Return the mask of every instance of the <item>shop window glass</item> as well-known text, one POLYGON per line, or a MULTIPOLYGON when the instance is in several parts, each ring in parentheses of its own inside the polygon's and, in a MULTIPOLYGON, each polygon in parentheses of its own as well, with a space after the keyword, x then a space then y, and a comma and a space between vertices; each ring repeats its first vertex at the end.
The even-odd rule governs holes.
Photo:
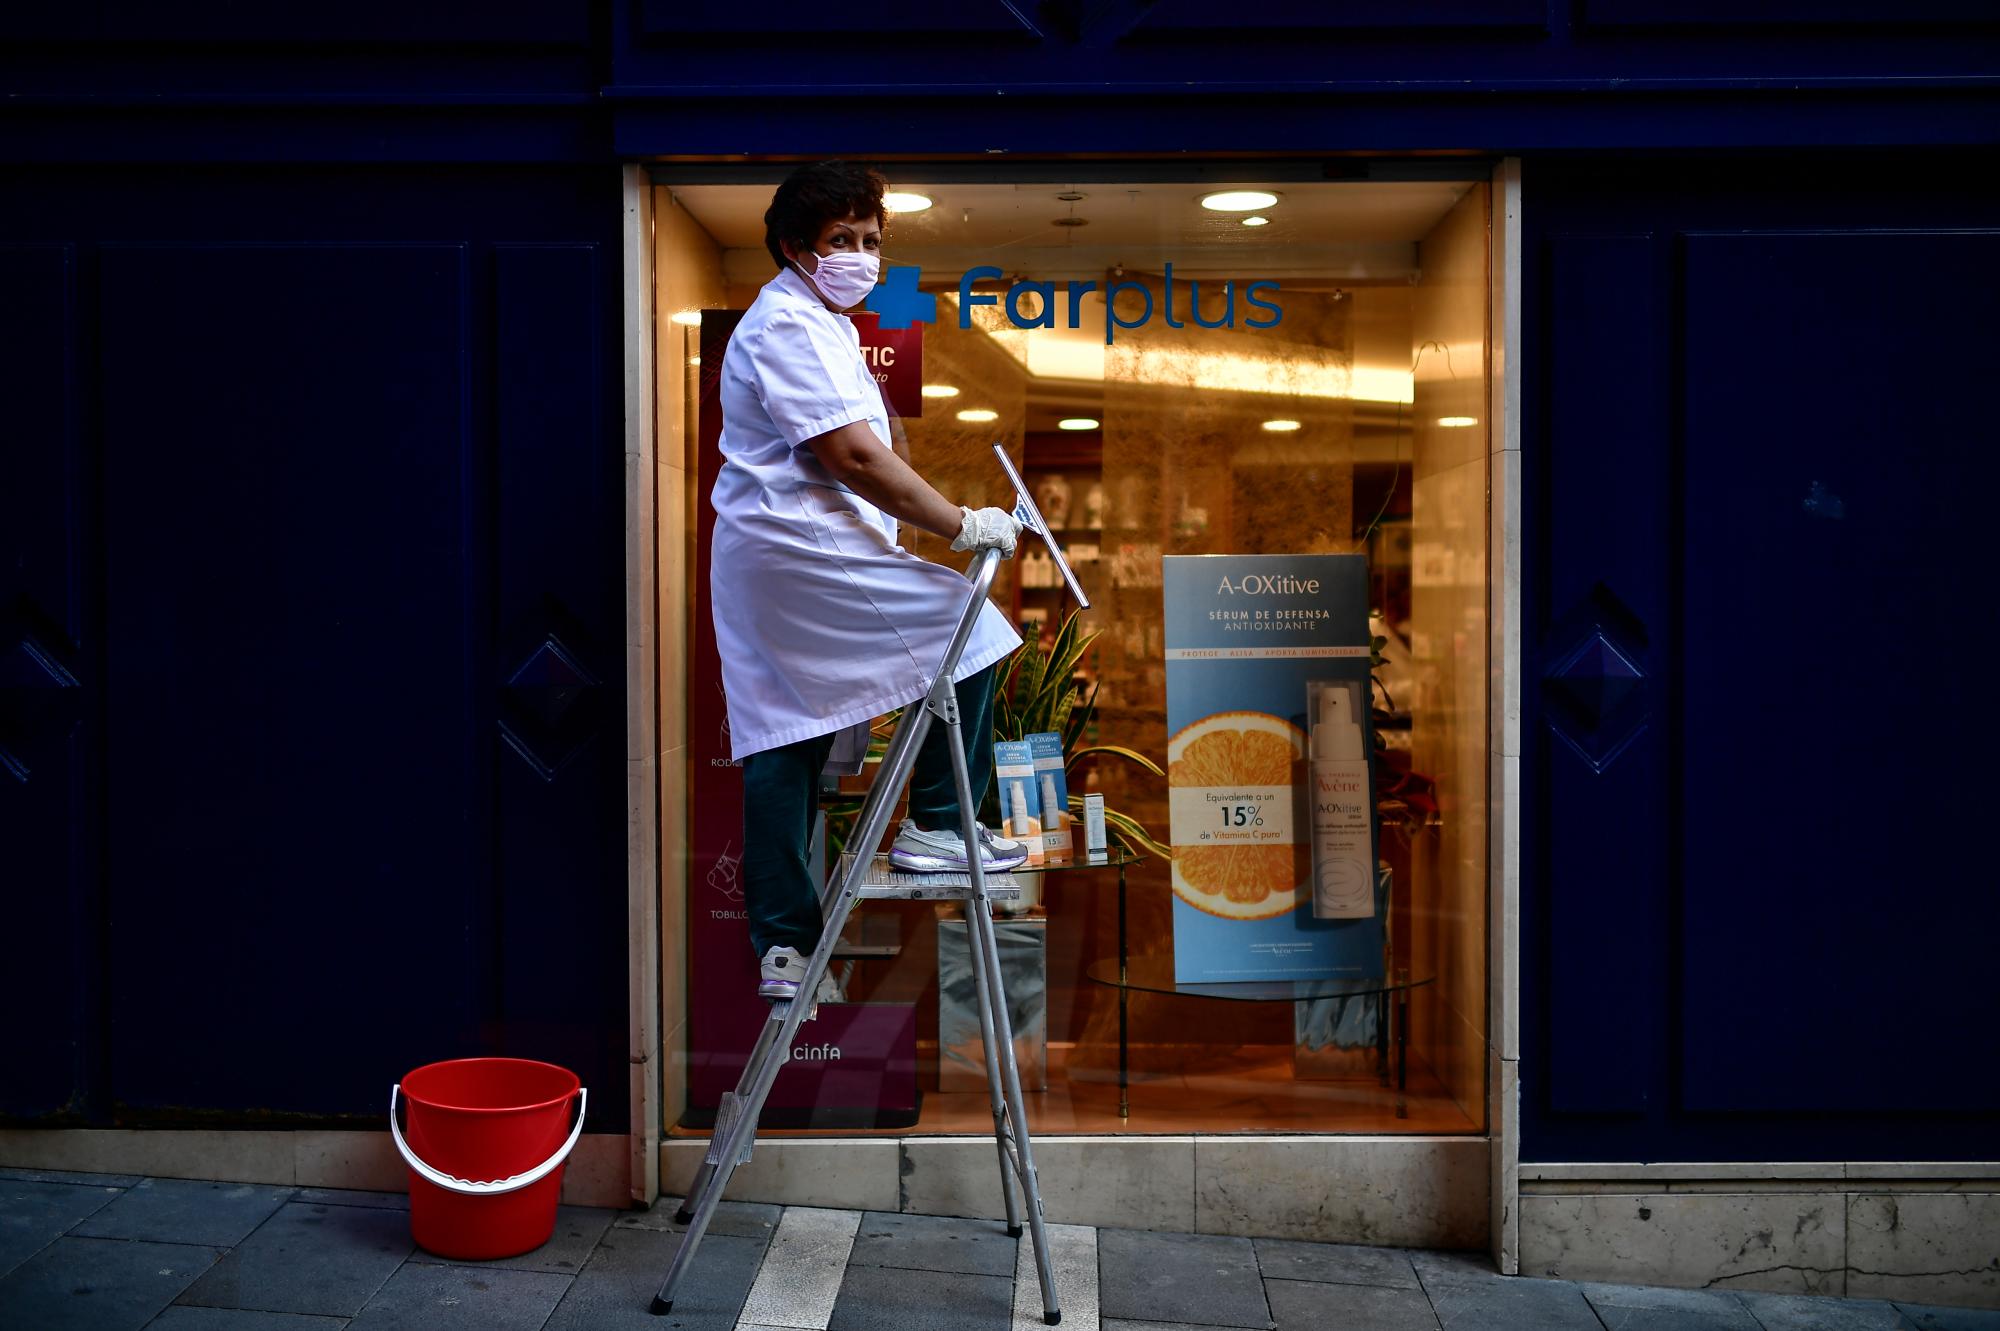
MULTIPOLYGON (((1084 867, 1030 876, 1032 904, 1003 933, 1021 977, 1015 995, 1032 1129, 1043 1132, 1482 1132, 1486 1125, 1487 421, 1488 192, 1482 183, 1367 184, 1273 183, 1266 227, 1202 209, 1195 185, 1002 181, 960 185, 894 177, 893 187, 932 197, 931 210, 891 219, 883 252, 890 267, 916 265, 939 313, 923 330, 922 413, 899 418, 917 469, 950 499, 975 506, 1007 500, 989 448, 1000 441, 1023 469, 1093 602, 1078 627, 1097 636, 1073 672, 1078 697, 1095 703, 1077 744, 1126 748, 1164 765, 1168 737, 1162 559, 1191 554, 1363 554, 1375 632, 1387 640, 1374 671, 1385 981, 1380 995, 1287 1002, 1270 993, 1170 992, 1174 928, 1169 868, 1150 853, 1124 870, 1125 984, 1118 983, 1119 871, 1084 867), (1019 280, 1049 284, 1055 327, 1040 326, 1040 292, 1022 294, 1010 319, 1007 290, 1019 280), (963 287, 962 274, 984 263, 999 275, 963 287)), ((914 1131, 980 1134, 992 1129, 977 1053, 953 1004, 967 1001, 951 908, 886 902, 857 913, 850 997, 913 1009, 921 1106, 914 1131)), ((658 255, 663 285, 741 310, 771 273, 759 223, 770 185, 691 184, 658 191, 684 237, 658 255)), ((1070 782, 1169 841, 1168 783, 1131 762, 1105 754, 1072 770, 1070 782)), ((1073 607, 1048 561, 1031 556, 1004 565, 993 597, 1026 634, 1048 643, 1073 607)), ((668 409, 687 413, 673 444, 691 504, 704 504, 697 366, 668 409)), ((662 317, 662 359, 679 366, 703 354, 699 328, 662 317)), ((940 539, 905 531, 907 548, 961 567, 940 539)), ((747 1002, 745 994, 701 995, 699 967, 680 1003, 747 1002)), ((686 910, 706 909, 705 883, 689 880, 686 910)), ((678 689, 702 688, 691 650, 678 689)), ((708 589, 685 586, 698 615, 708 589)))

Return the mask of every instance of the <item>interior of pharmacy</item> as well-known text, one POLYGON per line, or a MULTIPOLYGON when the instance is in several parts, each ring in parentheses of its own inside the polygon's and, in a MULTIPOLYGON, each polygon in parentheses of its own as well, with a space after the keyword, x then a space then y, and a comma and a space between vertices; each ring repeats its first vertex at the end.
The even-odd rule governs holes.
MULTIPOLYGON (((1329 181, 1316 169, 1033 165, 1004 172, 965 164, 882 167, 890 183, 883 274, 935 299, 935 316, 912 329, 922 359, 895 414, 916 470, 954 504, 1013 506, 1011 485, 991 456, 996 442, 1012 457, 1090 602, 1082 609, 1037 541, 1002 565, 992 595, 1027 644, 1003 673, 995 739, 1057 734, 1069 809, 1101 795, 1107 852, 1092 864, 1077 821, 1067 863, 1052 848, 998 912, 1001 955, 1031 1130, 1043 1134, 1484 1133, 1487 1103, 1489 244, 1489 187, 1481 177, 1329 181), (1353 556, 1366 563, 1368 753, 1377 875, 1369 956, 1358 980, 1199 982, 1176 967, 1176 898, 1203 911, 1203 891, 1269 914, 1306 910, 1310 882, 1230 888, 1230 855, 1182 853, 1171 791, 1181 783, 1168 703, 1172 626, 1162 568, 1190 555, 1353 556)), ((713 932, 735 898, 729 823, 740 843, 740 775, 712 753, 719 688, 701 627, 711 594, 701 518, 715 471, 713 377, 730 322, 774 275, 761 221, 781 169, 752 178, 686 166, 656 175, 653 187, 662 740, 662 982, 670 1131, 703 1132, 756 1029, 705 1018, 704 1011, 750 1007, 751 957, 718 964, 713 932)), ((835 957, 848 1004, 883 1022, 880 1040, 814 1034, 782 1076, 820 1079, 795 1102, 778 1092, 765 1122, 813 1132, 983 1134, 993 1131, 965 925, 955 904, 869 901, 854 913, 835 957)), ((874 768, 826 787, 823 802, 836 848, 874 768)), ((946 540, 903 526, 904 547, 961 569, 946 540)), ((985 822, 1010 831, 1017 812, 989 796, 985 822)))

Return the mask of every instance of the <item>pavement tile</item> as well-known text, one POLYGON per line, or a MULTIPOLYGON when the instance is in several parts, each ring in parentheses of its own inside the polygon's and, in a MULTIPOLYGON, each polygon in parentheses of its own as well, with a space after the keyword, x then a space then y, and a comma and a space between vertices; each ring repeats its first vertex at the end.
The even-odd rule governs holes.
POLYGON ((349 1331, 539 1331, 566 1292, 572 1279, 568 1275, 508 1269, 483 1269, 408 1263, 396 1271, 349 1325, 349 1331))
POLYGON ((65 1236, 40 1250, 0 1281, 0 1327, 39 1331, 126 1331, 144 1326, 223 1255, 217 1249, 198 1246, 65 1236))
POLYGON ((1578 1282, 1578 1286, 1608 1331, 1760 1331, 1759 1323, 1733 1292, 1578 1282))
POLYGON ((1837 1297, 1769 1294, 1744 1291, 1737 1295, 1767 1331, 1913 1331, 1913 1323, 1887 1301, 1846 1299, 1837 1297))
POLYGON ((1407 1255, 1423 1286, 1428 1289, 1439 1284, 1494 1281, 1509 1281, 1521 1278, 1504 1276, 1496 1268, 1489 1253, 1474 1251, 1411 1250, 1407 1255))
POLYGON ((167 1308, 154 1320, 146 1324, 145 1331, 340 1331, 348 1325, 347 1319, 335 1317, 176 1305, 167 1308))
POLYGON ((1207 1235, 1185 1235, 1102 1228, 1099 1233, 1100 1307, 1104 1317, 1143 1321, 1186 1321, 1227 1327, 1269 1327, 1271 1323, 1255 1250, 1250 1239, 1207 1235))
POLYGON ((1440 1324, 1427 1297, 1420 1289, 1284 1280, 1266 1280, 1266 1291, 1277 1331, 1321 1331, 1333 1327, 1366 1328, 1370 1331, 1439 1331, 1440 1324))
POLYGON ((2000 1331, 2000 1310, 1963 1308, 1915 1304, 1905 1301, 1895 1301, 1895 1305, 1911 1323, 1921 1331, 2000 1331))
POLYGON ((1404 1289, 1421 1289, 1408 1254, 1398 1249, 1356 1245, 1319 1243, 1259 1238, 1252 1241, 1264 1278, 1365 1285, 1404 1289))
POLYGON ((761 1240, 723 1235, 706 1236, 668 1314, 653 1317, 649 1310, 678 1247, 679 1237, 671 1232, 641 1229, 625 1230, 612 1228, 548 1320, 545 1331, 730 1331, 736 1324, 767 1245, 761 1240))
POLYGON ((145 1176, 20 1168, 0 1168, 0 1180, 65 1183, 116 1188, 135 1187, 145 1176))
MULTIPOLYGON (((706 1231, 707 1236, 727 1235, 767 1240, 776 1229, 784 1209, 776 1205, 724 1201, 718 1204, 706 1231)), ((621 1212, 613 1222, 614 1228, 683 1232, 687 1226, 675 1223, 674 1216, 683 1199, 663 1195, 649 1210, 621 1212)))
POLYGON ((407 1193, 325 1188, 301 1188, 297 1192, 293 1200, 318 1204, 358 1206, 408 1211, 409 1202, 407 1193))
MULTIPOLYGON (((1093 1227, 1046 1223, 1045 1230, 1056 1293, 1064 1322, 1075 1327, 1094 1327, 1099 1325, 1097 1232, 1093 1227)), ((1035 1331, 1044 1326, 1045 1305, 1031 1237, 1026 1233, 1017 1244, 1017 1259, 1014 1277, 1014 1331, 1035 1331)))
POLYGON ((415 1264, 509 1269, 573 1275, 587 1262, 594 1247, 619 1213, 610 1209, 558 1205, 555 1228, 549 1240, 527 1253, 501 1259, 477 1260, 440 1256, 418 1248, 408 1259, 415 1264))
POLYGON ((1004 1222, 870 1212, 863 1215, 849 1258, 849 1265, 1012 1277, 1015 1271, 1018 1245, 1026 1242, 1026 1234, 1018 1241, 1006 1233, 1004 1222))
POLYGON ((238 1244, 292 1196, 292 1188, 174 1179, 146 1178, 69 1231, 78 1236, 193 1244, 227 1248, 238 1244))
POLYGON ((116 1187, 22 1179, 0 1180, 0 1276, 5 1274, 122 1194, 116 1187))
POLYGON ((355 1317, 412 1251, 408 1216, 398 1211, 295 1202, 288 1202, 187 1291, 177 1302, 195 1305, 355 1317))
MULTIPOLYGON (((1261 1328, 1233 1328, 1175 1322, 1144 1321, 1114 1318, 1103 1318, 1100 1324, 1100 1331, 1261 1331, 1261 1328)), ((1365 1331, 1361 1327, 1354 1331, 1365 1331)))
POLYGON ((869 1266, 849 1266, 829 1322, 829 1331, 1011 1331, 1013 1283, 1011 1268, 1007 1277, 869 1266))
POLYGON ((745 1321, 824 1328, 838 1300, 852 1246, 863 1213, 819 1208, 791 1207, 785 1213, 758 1270, 741 1314, 745 1321))
POLYGON ((1426 1292, 1444 1331, 1602 1331, 1601 1324, 1575 1283, 1519 1277, 1496 1277, 1490 1280, 1446 1281, 1433 1285, 1426 1277, 1426 1292))

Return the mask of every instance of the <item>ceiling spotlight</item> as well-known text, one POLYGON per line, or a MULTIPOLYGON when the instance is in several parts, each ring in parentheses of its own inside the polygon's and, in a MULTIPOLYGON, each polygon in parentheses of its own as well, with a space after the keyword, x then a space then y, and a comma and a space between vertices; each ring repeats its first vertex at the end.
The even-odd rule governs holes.
POLYGON ((948 398, 958 396, 961 391, 956 386, 939 383, 927 383, 922 386, 921 395, 926 398, 948 398))
POLYGON ((933 207, 933 199, 921 193, 892 191, 884 194, 882 200, 884 207, 892 213, 917 213, 933 207))
POLYGON ((1296 431, 1301 428, 1301 423, 1293 419, 1273 419, 1264 421, 1261 428, 1267 431, 1276 432, 1287 432, 1296 431))
POLYGON ((963 422, 974 423, 985 423, 995 421, 998 417, 997 411, 986 409, 966 409, 956 413, 957 419, 963 422))
POLYGON ((1211 193, 1201 197, 1200 204, 1206 209, 1225 212, 1250 212, 1272 207, 1278 202, 1278 196, 1271 192, 1255 190, 1231 190, 1211 193))
POLYGON ((1058 428, 1067 431, 1085 431, 1098 429, 1101 423, 1098 419, 1085 417, 1062 418, 1058 423, 1058 428))
POLYGON ((1269 225, 1269 218, 1259 215, 1252 215, 1240 219, 1242 225, 1248 227, 1259 227, 1269 225))
POLYGON ((1466 416, 1448 416, 1437 420, 1438 426, 1445 428, 1465 428, 1474 426, 1478 424, 1477 418, 1466 416))
POLYGON ((703 320, 699 310, 689 309, 675 312, 670 317, 672 322, 686 326, 699 326, 703 320))

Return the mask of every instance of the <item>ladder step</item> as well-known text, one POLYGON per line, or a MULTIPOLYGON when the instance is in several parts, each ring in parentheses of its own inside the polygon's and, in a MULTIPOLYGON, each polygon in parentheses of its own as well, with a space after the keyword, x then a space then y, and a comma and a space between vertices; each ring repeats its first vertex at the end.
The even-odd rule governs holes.
POLYGON ((735 1162, 726 1162, 722 1157, 726 1138, 743 1114, 744 1101, 735 1091, 728 1091, 721 1095, 705 1161, 709 1165, 719 1168, 749 1163, 752 1157, 755 1133, 754 1122, 744 1140, 740 1155, 735 1162))
MULTIPOLYGON (((918 873, 893 868, 886 853, 877 853, 856 895, 861 899, 937 900, 964 900, 972 895, 970 874, 963 872, 918 873)), ((986 894, 991 900, 1017 900, 1021 893, 1011 871, 984 874, 986 894)), ((854 856, 842 855, 840 871, 843 880, 852 867, 854 856)))

